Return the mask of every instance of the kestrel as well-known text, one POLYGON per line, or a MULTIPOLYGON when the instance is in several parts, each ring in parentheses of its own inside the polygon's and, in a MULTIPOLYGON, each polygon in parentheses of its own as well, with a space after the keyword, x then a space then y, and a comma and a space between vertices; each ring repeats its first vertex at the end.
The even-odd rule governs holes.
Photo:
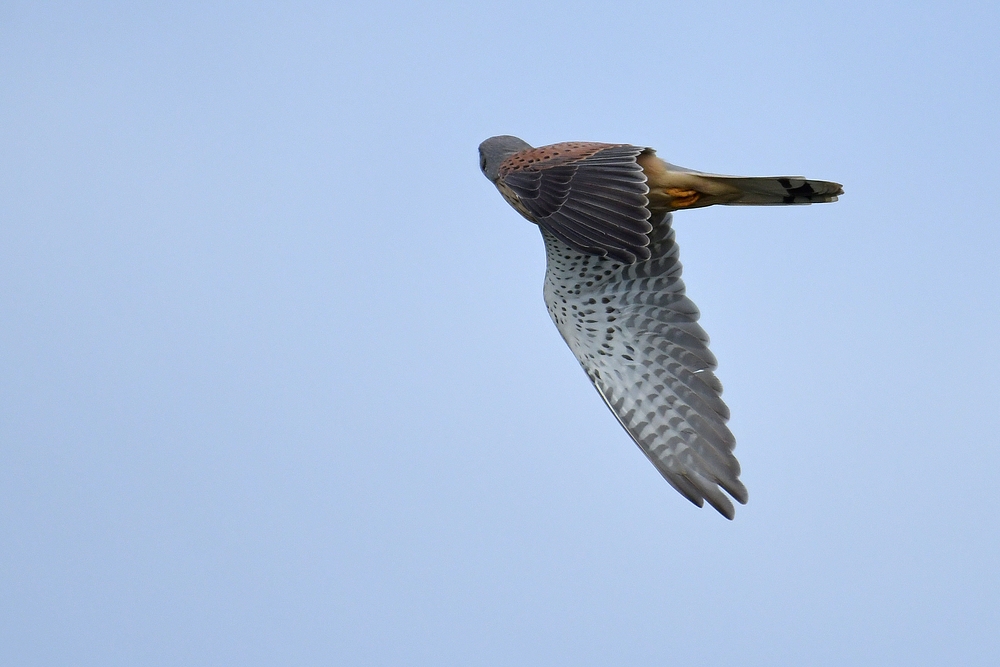
POLYGON ((698 172, 664 162, 649 148, 625 144, 569 142, 535 148, 514 136, 495 136, 479 145, 481 169, 510 205, 541 229, 548 257, 543 296, 553 322, 601 396, 626 431, 669 484, 698 507, 706 501, 728 519, 734 519, 734 506, 723 490, 743 505, 748 497, 733 450, 736 441, 726 424, 731 413, 721 398, 722 385, 713 372, 718 363, 708 348, 709 338, 698 322, 699 310, 685 294, 672 222, 672 211, 715 205, 772 205, 832 202, 843 192, 841 184, 794 177, 735 177, 698 172))

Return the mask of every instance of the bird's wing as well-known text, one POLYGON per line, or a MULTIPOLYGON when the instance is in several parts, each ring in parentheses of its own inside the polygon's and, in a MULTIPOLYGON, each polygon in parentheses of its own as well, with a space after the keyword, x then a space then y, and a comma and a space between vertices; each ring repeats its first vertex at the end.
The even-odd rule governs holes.
POLYGON ((552 234, 545 234, 548 259, 545 292, 546 303, 558 329, 605 401, 627 432, 672 487, 700 507, 705 500, 730 520, 736 514, 732 503, 719 486, 741 503, 747 502, 747 490, 738 478, 741 467, 733 454, 735 439, 726 425, 730 412, 721 398, 722 386, 713 372, 717 362, 708 347, 708 336, 698 323, 699 310, 686 295, 669 213, 654 220, 649 259, 629 265, 577 253, 552 234))
POLYGON ((571 142, 522 151, 509 158, 500 166, 498 186, 510 188, 535 222, 561 240, 577 250, 630 263, 647 258, 650 231, 646 177, 635 159, 646 149, 628 145, 571 142))

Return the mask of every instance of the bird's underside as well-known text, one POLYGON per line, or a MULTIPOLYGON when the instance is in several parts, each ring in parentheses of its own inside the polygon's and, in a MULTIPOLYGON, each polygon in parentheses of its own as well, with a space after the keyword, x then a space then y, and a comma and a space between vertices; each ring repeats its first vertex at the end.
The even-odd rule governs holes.
POLYGON ((545 302, 558 330, 619 422, 666 480, 699 508, 706 501, 731 520, 736 512, 727 494, 742 504, 747 502, 747 490, 739 480, 740 466, 734 455, 735 439, 726 425, 730 412, 721 398, 722 386, 715 375, 716 359, 708 348, 709 338, 698 323, 699 310, 685 294, 672 223, 671 211, 713 205, 763 205, 802 204, 835 201, 842 190, 839 184, 796 177, 733 177, 696 172, 664 162, 650 149, 630 145, 571 142, 535 148, 514 137, 494 137, 480 145, 481 168, 514 208, 541 228, 546 248, 545 302))

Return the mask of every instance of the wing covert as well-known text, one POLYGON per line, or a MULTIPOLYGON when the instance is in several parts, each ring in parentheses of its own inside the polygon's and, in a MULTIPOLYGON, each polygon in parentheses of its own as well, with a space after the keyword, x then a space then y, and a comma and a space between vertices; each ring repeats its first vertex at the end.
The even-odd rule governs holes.
POLYGON ((646 177, 636 159, 646 149, 630 145, 566 143, 524 151, 509 158, 500 168, 499 180, 513 192, 534 221, 561 241, 580 251, 613 258, 626 263, 647 259, 650 230, 646 177))

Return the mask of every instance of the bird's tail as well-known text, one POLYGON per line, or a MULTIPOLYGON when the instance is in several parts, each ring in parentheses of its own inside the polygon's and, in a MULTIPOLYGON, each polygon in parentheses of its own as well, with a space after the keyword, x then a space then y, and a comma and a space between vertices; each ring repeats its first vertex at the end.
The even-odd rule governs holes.
POLYGON ((667 211, 708 206, 716 204, 731 205, 779 205, 820 203, 836 201, 843 189, 839 183, 808 179, 796 176, 762 177, 748 177, 723 175, 700 172, 664 162, 650 150, 640 155, 636 160, 646 175, 649 188, 648 198, 651 209, 667 211))
POLYGON ((837 201, 839 195, 843 194, 842 184, 833 182, 808 179, 796 176, 770 177, 743 177, 708 174, 697 174, 702 178, 738 192, 732 200, 718 202, 727 205, 781 205, 823 203, 837 201))

